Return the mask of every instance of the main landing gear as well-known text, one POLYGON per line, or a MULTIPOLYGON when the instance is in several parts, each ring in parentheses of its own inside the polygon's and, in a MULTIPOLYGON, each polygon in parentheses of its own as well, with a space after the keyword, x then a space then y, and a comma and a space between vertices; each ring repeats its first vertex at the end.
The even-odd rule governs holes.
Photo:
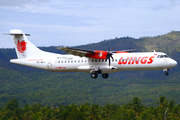
POLYGON ((91 75, 91 78, 96 79, 98 76, 98 74, 102 74, 103 79, 104 78, 108 78, 109 76, 109 74, 107 73, 102 73, 102 71, 98 68, 94 69, 96 70, 92 70, 90 71, 91 75))
MULTIPOLYGON (((92 73, 91 76, 94 80, 95 79, 98 77, 98 73, 92 73)), ((107 74, 102 74, 103 79, 104 78, 108 78, 109 76, 109 74, 105 73, 107 74)))
POLYGON ((95 79, 98 77, 98 74, 96 73, 92 73, 91 76, 94 80, 95 79))

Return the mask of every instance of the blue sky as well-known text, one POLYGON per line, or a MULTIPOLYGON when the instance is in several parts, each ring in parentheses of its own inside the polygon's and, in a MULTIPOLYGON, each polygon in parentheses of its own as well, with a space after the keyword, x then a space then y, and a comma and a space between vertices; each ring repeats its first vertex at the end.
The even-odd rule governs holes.
POLYGON ((127 36, 137 38, 147 36, 155 36, 164 34, 168 33, 172 31, 180 31, 180 0, 111 0, 113 1, 105 0, 0 0, 0 48, 13 48, 14 46, 10 36, 3 35, 3 33, 8 33, 10 29, 22 29, 25 33, 29 33, 32 35, 28 39, 37 46, 58 46, 62 45, 67 46, 71 46, 80 45, 99 42, 106 39, 112 39, 116 37, 125 37, 127 36))

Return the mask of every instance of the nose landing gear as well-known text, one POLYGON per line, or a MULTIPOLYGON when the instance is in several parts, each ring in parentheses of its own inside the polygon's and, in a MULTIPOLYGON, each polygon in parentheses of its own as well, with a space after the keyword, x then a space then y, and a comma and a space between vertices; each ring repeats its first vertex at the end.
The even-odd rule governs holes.
POLYGON ((169 74, 166 70, 164 73, 167 77, 169 74))
POLYGON ((168 76, 170 74, 168 73, 169 69, 163 69, 165 75, 168 76))
POLYGON ((107 74, 102 74, 103 79, 104 78, 108 78, 109 76, 109 74, 105 73, 107 74))

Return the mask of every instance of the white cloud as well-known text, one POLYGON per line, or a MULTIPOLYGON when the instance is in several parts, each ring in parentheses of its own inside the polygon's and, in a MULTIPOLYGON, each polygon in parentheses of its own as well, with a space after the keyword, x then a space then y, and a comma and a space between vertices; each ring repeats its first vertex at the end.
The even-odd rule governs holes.
POLYGON ((33 4, 31 5, 37 4, 41 4, 46 3, 50 0, 0 0, 0 7, 25 7, 25 5, 26 5, 33 4))
MULTIPOLYGON (((100 41, 106 39, 117 37, 131 36, 136 38, 144 36, 151 36, 160 34, 164 34, 173 30, 179 30, 179 24, 180 18, 178 15, 180 11, 179 1, 175 0, 155 0, 149 1, 139 0, 133 1, 135 0, 115 0, 111 1, 107 0, 87 0, 89 1, 79 0, 74 1, 72 0, 55 0, 51 1, 47 0, 8 0, 4 1, 0 0, 0 16, 1 14, 0 23, 1 32, 3 30, 7 30, 17 28, 36 34, 49 36, 54 35, 51 39, 58 38, 58 35, 65 40, 67 40, 63 42, 67 45, 70 43, 65 43, 70 39, 84 39, 83 43, 87 43, 100 41)), ((46 37, 42 39, 46 41, 46 37)), ((76 44, 74 42, 70 42, 73 44, 76 44)), ((42 43, 45 44, 45 42, 42 43)))

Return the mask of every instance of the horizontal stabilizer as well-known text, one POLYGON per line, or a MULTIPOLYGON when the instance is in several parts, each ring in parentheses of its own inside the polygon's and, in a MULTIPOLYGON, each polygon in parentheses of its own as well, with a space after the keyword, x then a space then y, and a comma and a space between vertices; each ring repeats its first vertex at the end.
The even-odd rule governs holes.
MULTIPOLYGON (((23 35, 24 34, 22 30, 14 29, 9 31, 11 32, 9 33, 5 33, 5 35, 23 35)), ((30 34, 25 34, 26 36, 30 36, 30 34)))
MULTIPOLYGON (((21 33, 4 33, 4 35, 24 35, 21 33)), ((26 36, 30 36, 30 34, 25 34, 26 36)))

